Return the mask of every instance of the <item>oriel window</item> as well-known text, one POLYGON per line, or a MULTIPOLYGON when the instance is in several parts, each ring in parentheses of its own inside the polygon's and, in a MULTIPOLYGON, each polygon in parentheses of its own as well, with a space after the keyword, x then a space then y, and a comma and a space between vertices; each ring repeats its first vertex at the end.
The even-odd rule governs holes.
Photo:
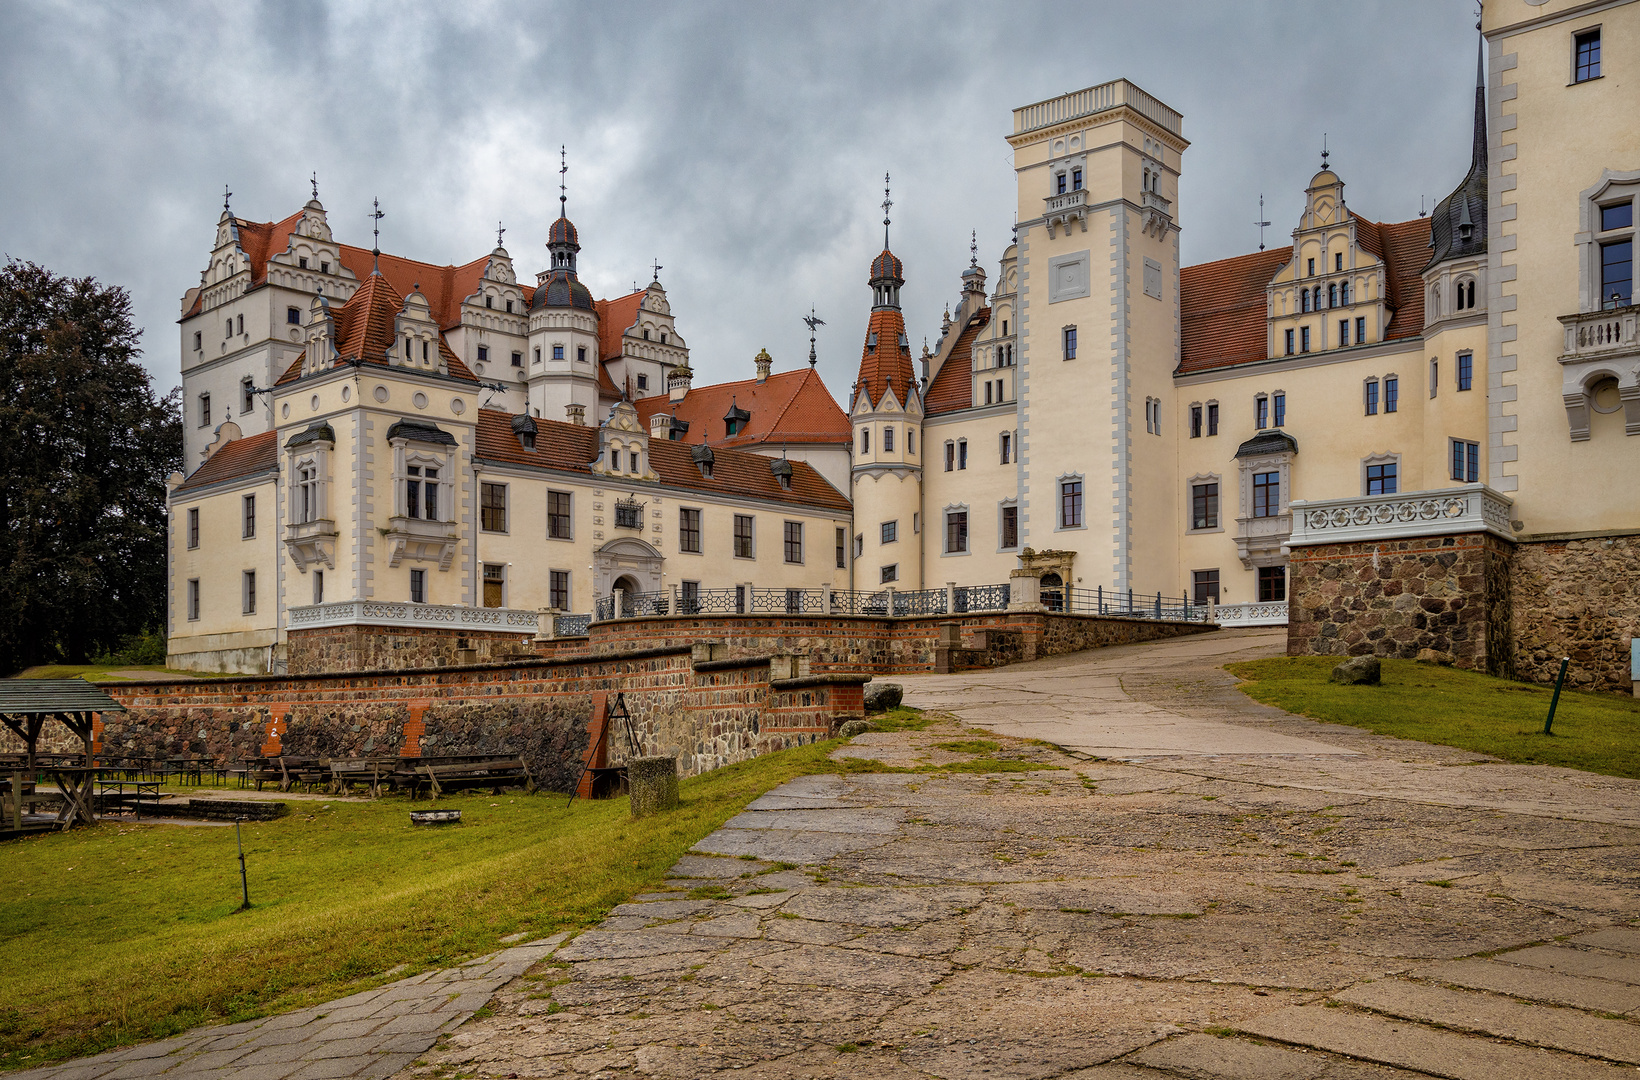
POLYGON ((1255 473, 1253 479, 1253 514, 1254 518, 1276 517, 1280 512, 1280 472, 1272 472, 1255 473))

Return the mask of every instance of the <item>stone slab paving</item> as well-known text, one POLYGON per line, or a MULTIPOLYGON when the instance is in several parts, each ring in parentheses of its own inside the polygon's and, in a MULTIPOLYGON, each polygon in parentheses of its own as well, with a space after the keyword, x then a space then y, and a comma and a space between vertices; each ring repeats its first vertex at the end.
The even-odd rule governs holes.
POLYGON ((12 1080, 141 1080, 145 1078, 235 1080, 320 1080, 389 1077, 411 1063, 441 1036, 469 1019, 497 990, 549 956, 567 935, 561 934, 473 960, 457 968, 426 973, 311 1008, 259 1020, 198 1028, 172 1039, 120 1050, 58 1066, 12 1073, 12 1080))

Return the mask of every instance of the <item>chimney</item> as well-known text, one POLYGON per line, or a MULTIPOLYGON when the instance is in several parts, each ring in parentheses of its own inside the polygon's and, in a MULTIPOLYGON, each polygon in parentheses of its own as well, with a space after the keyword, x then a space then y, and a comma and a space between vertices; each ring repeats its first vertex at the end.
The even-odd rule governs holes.
POLYGON ((651 417, 650 424, 650 435, 652 439, 668 440, 672 438, 671 433, 675 418, 670 413, 658 412, 651 417))
POLYGON ((667 382, 669 401, 675 404, 683 401, 691 389, 692 371, 686 364, 680 364, 673 367, 668 374, 667 382))
POLYGON ((577 403, 571 403, 566 406, 566 416, 568 423, 574 426, 585 426, 585 405, 577 403))
POLYGON ((772 357, 768 354, 766 349, 762 349, 754 359, 756 367, 756 382, 761 383, 765 382, 771 373, 772 357))

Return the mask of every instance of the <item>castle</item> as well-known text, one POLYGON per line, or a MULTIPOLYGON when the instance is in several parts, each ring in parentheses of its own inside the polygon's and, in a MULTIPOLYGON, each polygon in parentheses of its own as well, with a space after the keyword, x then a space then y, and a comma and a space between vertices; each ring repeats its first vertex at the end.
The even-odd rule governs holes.
POLYGON ((549 267, 521 286, 504 247, 461 267, 433 267, 334 242, 317 197, 281 223, 242 223, 225 207, 202 286, 185 296, 182 337, 191 475, 173 478, 171 658, 179 666, 273 668, 292 618, 345 602, 586 613, 606 596, 742 589, 913 591, 1031 580, 1051 606, 1083 590, 1162 592, 1214 607, 1224 621, 1287 623, 1294 651, 1418 655, 1538 678, 1559 654, 1577 653, 1592 685, 1628 685, 1627 638, 1640 630, 1633 580, 1637 470, 1621 464, 1640 430, 1640 350, 1631 303, 1633 203, 1640 179, 1631 91, 1601 73, 1640 36, 1633 3, 1505 0, 1486 9, 1469 145, 1452 148, 1455 185, 1430 216, 1388 223, 1346 201, 1343 173, 1325 162, 1309 179, 1289 244, 1197 266, 1180 266, 1178 181, 1188 151, 1181 114, 1124 78, 1013 110, 1018 225, 993 284, 973 257, 935 349, 914 357, 900 297, 907 266, 886 241, 867 274, 871 311, 857 376, 841 408, 811 370, 774 373, 765 353, 748 381, 698 388, 660 280, 623 298, 596 301, 578 279, 579 236, 565 213, 548 231, 549 267))

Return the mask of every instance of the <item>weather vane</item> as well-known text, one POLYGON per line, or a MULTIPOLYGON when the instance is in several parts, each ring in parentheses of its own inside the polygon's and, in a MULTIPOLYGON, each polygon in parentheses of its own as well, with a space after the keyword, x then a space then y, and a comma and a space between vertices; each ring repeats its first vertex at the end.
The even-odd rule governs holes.
POLYGON ((379 209, 379 198, 373 198, 373 212, 368 216, 374 219, 373 232, 373 273, 379 273, 379 221, 386 215, 379 209))
POLYGON ((977 230, 971 230, 971 267, 978 268, 977 255, 977 230))
POLYGON ((660 271, 664 268, 663 265, 658 262, 658 256, 653 265, 653 281, 658 282, 660 271))
POLYGON ((885 249, 888 249, 888 241, 889 237, 888 230, 890 223, 890 218, 889 213, 893 203, 890 197, 890 192, 889 183, 890 179, 889 174, 885 171, 885 198, 881 205, 885 215, 883 221, 885 229, 885 249))
POLYGON ((560 170, 561 178, 560 185, 561 193, 560 197, 561 209, 561 217, 566 216, 565 209, 567 202, 566 180, 567 176, 567 148, 561 144, 561 166, 560 170))
POLYGON ((316 170, 310 175, 310 181, 312 192, 312 198, 317 200, 318 198, 316 170))
POLYGON ((497 240, 497 248, 501 248, 503 245, 503 241, 505 230, 500 221, 498 221, 497 240))
POLYGON ((1263 230, 1271 225, 1270 221, 1264 220, 1264 197, 1261 192, 1259 199, 1260 210, 1258 216, 1260 220, 1256 221, 1255 224, 1259 229, 1259 251, 1265 250, 1265 244, 1263 238, 1263 230))
POLYGON ((811 344, 809 359, 812 369, 817 362, 815 343, 816 338, 815 331, 817 327, 826 325, 824 321, 816 316, 814 308, 811 304, 811 315, 802 319, 810 330, 811 344))
POLYGON ((1328 163, 1329 152, 1326 143, 1327 136, 1324 132, 1323 141, 1323 150, 1321 154, 1322 164, 1322 170, 1329 168, 1328 163))
POLYGON ((228 185, 225 184, 224 189, 224 212, 229 212, 229 202, 232 193, 228 190, 228 185))

